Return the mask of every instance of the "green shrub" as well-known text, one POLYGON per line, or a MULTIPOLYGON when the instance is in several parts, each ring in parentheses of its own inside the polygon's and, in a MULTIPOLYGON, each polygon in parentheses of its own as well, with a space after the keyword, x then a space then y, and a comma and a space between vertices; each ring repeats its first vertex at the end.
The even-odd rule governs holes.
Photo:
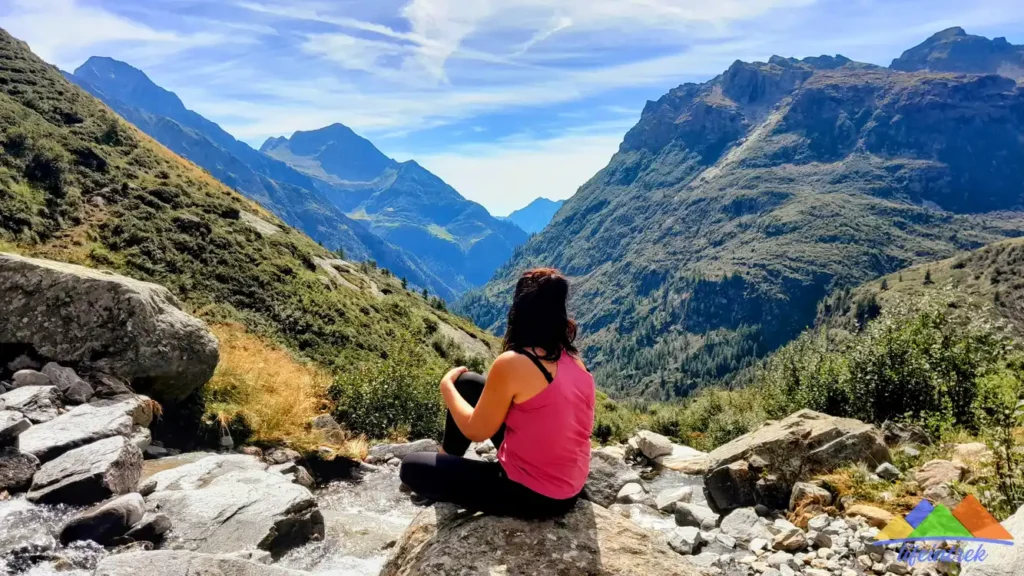
POLYGON ((602 444, 613 443, 623 443, 636 431, 641 419, 638 412, 612 400, 602 392, 598 392, 595 405, 595 418, 592 437, 602 444))

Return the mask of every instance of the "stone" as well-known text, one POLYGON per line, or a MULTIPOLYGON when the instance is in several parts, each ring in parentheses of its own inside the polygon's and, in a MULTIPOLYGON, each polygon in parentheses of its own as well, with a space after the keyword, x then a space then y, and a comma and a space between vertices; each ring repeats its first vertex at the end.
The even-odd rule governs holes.
POLYGON ((673 451, 673 444, 667 437, 647 430, 640 430, 636 435, 636 444, 638 449, 644 456, 650 460, 663 456, 670 455, 673 451))
POLYGON ((168 516, 174 527, 168 537, 172 547, 207 553, 225 553, 256 548, 271 552, 276 559, 293 548, 324 537, 324 519, 311 492, 282 475, 268 470, 266 464, 251 456, 232 454, 207 456, 195 462, 154 474, 149 480, 155 484, 155 490, 147 499, 149 506, 168 516))
POLYGON ((656 469, 667 469, 690 475, 702 475, 707 472, 710 461, 707 454, 689 447, 674 444, 672 453, 654 458, 652 463, 656 469))
POLYGON ((823 531, 832 523, 832 518, 826 514, 820 514, 811 518, 808 523, 808 530, 823 531))
POLYGON ((714 567, 720 564, 722 558, 721 555, 709 552, 704 552, 694 556, 687 557, 687 560, 691 565, 703 568, 709 568, 714 567))
POLYGON ((816 532, 813 537, 810 539, 814 546, 820 548, 827 548, 831 549, 834 544, 833 538, 828 534, 821 532, 816 532))
POLYGON ((17 445, 17 439, 20 434, 29 428, 32 424, 22 413, 13 411, 0 410, 0 447, 17 445))
POLYGON ((315 486, 315 482, 312 476, 307 469, 293 461, 283 464, 271 465, 268 470, 287 476, 294 483, 311 489, 315 486))
POLYGON ((778 567, 794 564, 794 555, 784 551, 776 551, 766 557, 765 561, 769 566, 778 567))
POLYGON ((23 492, 30 487, 34 475, 38 470, 40 465, 39 461, 35 456, 22 452, 15 446, 0 447, 0 493, 6 492, 11 493, 23 492))
POLYGON ((677 502, 675 508, 674 515, 675 521, 678 526, 691 526, 701 528, 707 530, 713 529, 717 524, 719 517, 714 511, 709 508, 695 504, 677 502))
POLYGON ((932 444, 932 438, 919 426, 895 422, 893 421, 887 421, 882 424, 881 428, 886 443, 891 446, 914 444, 926 446, 932 444))
POLYGON ((789 510, 796 510, 798 506, 811 504, 821 506, 828 506, 832 504, 833 496, 828 490, 806 482, 797 482, 793 487, 789 502, 789 510))
POLYGON ((669 546, 679 554, 690 555, 698 552, 699 548, 703 541, 699 528, 691 526, 674 528, 669 537, 669 546))
POLYGON ((148 552, 133 552, 108 556, 100 560, 92 576, 200 576, 302 576, 304 573, 261 563, 233 555, 216 555, 177 550, 161 550, 148 552))
POLYGON ((23 369, 14 373, 12 377, 12 383, 14 388, 18 388, 28 386, 50 386, 53 384, 48 376, 35 370, 29 369, 23 369))
POLYGON ((169 454, 168 450, 160 446, 156 446, 151 444, 151 445, 146 447, 143 451, 144 459, 157 459, 167 457, 169 454))
POLYGON ((33 454, 43 462, 50 460, 71 449, 113 436, 130 436, 135 425, 146 427, 151 423, 153 415, 151 401, 143 396, 129 396, 113 399, 99 400, 76 407, 48 422, 34 426, 22 434, 20 439, 22 450, 33 454))
POLYGON ((152 434, 149 428, 135 425, 130 438, 131 442, 139 448, 139 450, 144 452, 150 445, 152 441, 152 434))
POLYGON ((0 395, 0 410, 15 411, 22 414, 34 424, 38 424, 50 421, 57 417, 62 406, 59 390, 53 386, 23 386, 0 395))
POLYGON ((940 503, 950 508, 955 508, 959 501, 951 486, 947 484, 938 484, 925 489, 923 494, 926 499, 930 500, 933 504, 940 503))
POLYGON ((872 506, 859 504, 850 507, 846 509, 847 516, 864 518, 870 525, 876 528, 883 528, 894 518, 891 512, 872 506))
POLYGON ((103 500, 111 496, 130 493, 136 490, 142 473, 142 455, 136 446, 123 436, 114 436, 70 451, 51 461, 45 463, 35 475, 28 497, 31 502, 47 504, 89 505, 103 500))
POLYGON ((715 539, 716 542, 727 548, 736 548, 737 542, 735 538, 726 534, 718 533, 715 539))
POLYGON ((637 483, 642 482, 639 473, 624 462, 605 453, 594 451, 591 456, 591 463, 587 481, 584 488, 585 498, 601 506, 606 507, 614 503, 619 491, 627 484, 632 482, 637 483))
POLYGON ((301 459, 302 457, 300 453, 292 449, 286 448, 274 448, 267 451, 264 455, 264 459, 268 464, 275 465, 285 464, 290 462, 294 462, 301 459))
POLYGON ((185 398, 212 377, 219 358, 217 340, 203 322, 183 312, 177 299, 164 287, 111 273, 75 265, 0 253, 0 300, 0 317, 8 321, 0 323, 0 342, 16 342, 30 345, 42 356, 64 364, 113 375, 133 383, 136 388, 163 403, 172 404, 185 398))
POLYGON ((808 544, 806 537, 803 531, 794 526, 786 528, 774 536, 772 543, 772 547, 776 550, 791 552, 801 551, 807 548, 808 544))
POLYGON ((953 464, 960 466, 964 468, 969 468, 986 464, 992 461, 994 455, 985 443, 979 442, 958 444, 953 447, 951 460, 953 464))
POLYGON ((923 465, 918 469, 914 471, 914 479, 920 485, 923 490, 942 484, 949 484, 960 481, 963 477, 964 469, 963 467, 947 460, 936 459, 928 462, 923 465))
POLYGON ((623 486, 616 495, 615 501, 619 503, 638 503, 643 501, 646 496, 646 492, 642 485, 638 483, 632 482, 623 486))
POLYGON ((38 370, 42 365, 26 354, 20 354, 7 364, 7 368, 11 373, 26 369, 38 370))
POLYGON ((161 513, 146 512, 142 519, 132 526, 130 530, 124 534, 125 538, 135 541, 144 541, 151 542, 155 544, 159 543, 163 540, 163 536, 171 529, 173 525, 169 517, 161 513))
POLYGON ((88 402, 94 396, 94 390, 89 384, 80 378, 72 368, 63 367, 55 362, 50 362, 43 367, 42 371, 58 389, 61 393, 66 404, 76 405, 88 402))
POLYGON ((722 518, 720 526, 721 532, 733 537, 738 541, 748 543, 756 538, 768 538, 769 534, 761 522, 760 518, 752 508, 738 508, 722 518))
POLYGON ((134 525, 144 518, 145 510, 145 503, 142 496, 137 493, 131 493, 120 496, 84 512, 72 519, 60 531, 60 541, 66 545, 74 541, 90 540, 102 545, 109 545, 117 538, 123 536, 134 525))
POLYGON ((756 482, 767 475, 772 475, 781 485, 790 486, 811 474, 829 471, 848 464, 862 462, 874 467, 892 460, 880 431, 871 425, 857 420, 830 416, 809 410, 801 410, 779 421, 768 423, 716 449, 708 455, 711 462, 705 479, 710 505, 723 511, 756 504, 756 482))
POLYGON ((1012 515, 1000 524, 1012 535, 1014 542, 1013 546, 997 545, 988 545, 984 547, 988 555, 984 562, 976 562, 964 563, 961 567, 960 576, 1024 576, 1024 548, 1021 544, 1024 539, 1024 505, 1012 515))
POLYGON ((99 373, 94 376, 95 385, 94 390, 95 397, 100 398, 115 398, 121 396, 136 393, 127 382, 120 378, 115 376, 103 373, 99 373))
POLYGON ((475 445, 474 451, 480 455, 485 455, 494 453, 497 451, 493 443, 490 439, 488 439, 475 445))
POLYGON ((673 512, 677 502, 691 502, 693 495, 693 488, 688 486, 666 489, 661 491, 655 496, 654 501, 655 508, 660 511, 673 512))
POLYGON ((383 463, 393 457, 403 459, 409 454, 421 452, 430 452, 434 453, 438 452, 439 446, 435 440, 429 439, 425 439, 409 443, 395 444, 382 444, 371 447, 368 452, 367 461, 372 464, 376 464, 383 463))
POLYGON ((901 475, 900 471, 892 463, 884 463, 875 468, 875 474, 881 478, 889 481, 893 481, 899 478, 901 475))
POLYGON ((621 446, 613 446, 609 445, 607 446, 603 446, 597 449, 597 451, 605 453, 617 459, 624 460, 626 459, 626 454, 625 449, 621 446))
POLYGON ((768 545, 768 540, 764 538, 752 538, 748 545, 748 549, 752 552, 756 553, 761 551, 765 549, 768 545))
POLYGON ((647 530, 589 501, 580 500, 574 509, 561 518, 544 521, 528 521, 512 518, 460 513, 451 505, 436 505, 426 509, 417 516, 395 545, 381 572, 381 576, 438 576, 454 574, 586 574, 594 576, 695 576, 701 573, 687 564, 682 557, 670 549, 663 535, 647 530))

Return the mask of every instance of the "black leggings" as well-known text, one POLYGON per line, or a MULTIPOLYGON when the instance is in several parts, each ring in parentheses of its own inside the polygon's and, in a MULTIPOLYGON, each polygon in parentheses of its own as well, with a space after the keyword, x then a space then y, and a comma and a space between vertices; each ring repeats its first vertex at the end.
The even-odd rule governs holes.
MULTIPOLYGON (((547 497, 509 479, 499 463, 470 460, 463 457, 471 442, 458 428, 449 410, 442 444, 445 454, 427 453, 412 453, 403 460, 400 471, 401 480, 418 495, 434 501, 449 502, 469 511, 504 516, 512 516, 529 519, 544 518, 565 514, 573 508, 577 497, 561 500, 547 497)), ((485 380, 480 374, 464 373, 455 383, 456 389, 468 403, 475 406, 482 392, 485 380)), ((497 449, 503 440, 505 430, 503 425, 491 439, 497 449)))

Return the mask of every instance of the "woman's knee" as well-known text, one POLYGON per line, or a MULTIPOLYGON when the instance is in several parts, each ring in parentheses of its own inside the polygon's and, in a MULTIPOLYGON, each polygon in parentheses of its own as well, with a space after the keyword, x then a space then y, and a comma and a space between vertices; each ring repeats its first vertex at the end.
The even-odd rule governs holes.
POLYGON ((457 391, 469 402, 474 405, 476 401, 482 393, 486 380, 482 375, 474 372, 465 372, 458 377, 454 384, 457 391))
POLYGON ((402 461, 399 472, 400 480, 415 491, 417 487, 421 487, 429 483, 429 479, 436 465, 436 454, 424 452, 422 453, 413 453, 406 456, 402 461))

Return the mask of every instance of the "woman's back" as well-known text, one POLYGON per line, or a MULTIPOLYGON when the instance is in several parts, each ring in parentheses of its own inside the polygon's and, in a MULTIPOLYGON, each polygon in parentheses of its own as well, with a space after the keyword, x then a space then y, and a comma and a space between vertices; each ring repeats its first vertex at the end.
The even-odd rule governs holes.
POLYGON ((557 362, 554 377, 545 389, 521 403, 512 403, 505 420, 506 429, 503 443, 499 449, 498 458, 509 478, 543 495, 557 499, 571 498, 581 491, 588 475, 590 456, 590 440, 594 418, 595 390, 593 377, 568 354, 563 352, 557 362))

